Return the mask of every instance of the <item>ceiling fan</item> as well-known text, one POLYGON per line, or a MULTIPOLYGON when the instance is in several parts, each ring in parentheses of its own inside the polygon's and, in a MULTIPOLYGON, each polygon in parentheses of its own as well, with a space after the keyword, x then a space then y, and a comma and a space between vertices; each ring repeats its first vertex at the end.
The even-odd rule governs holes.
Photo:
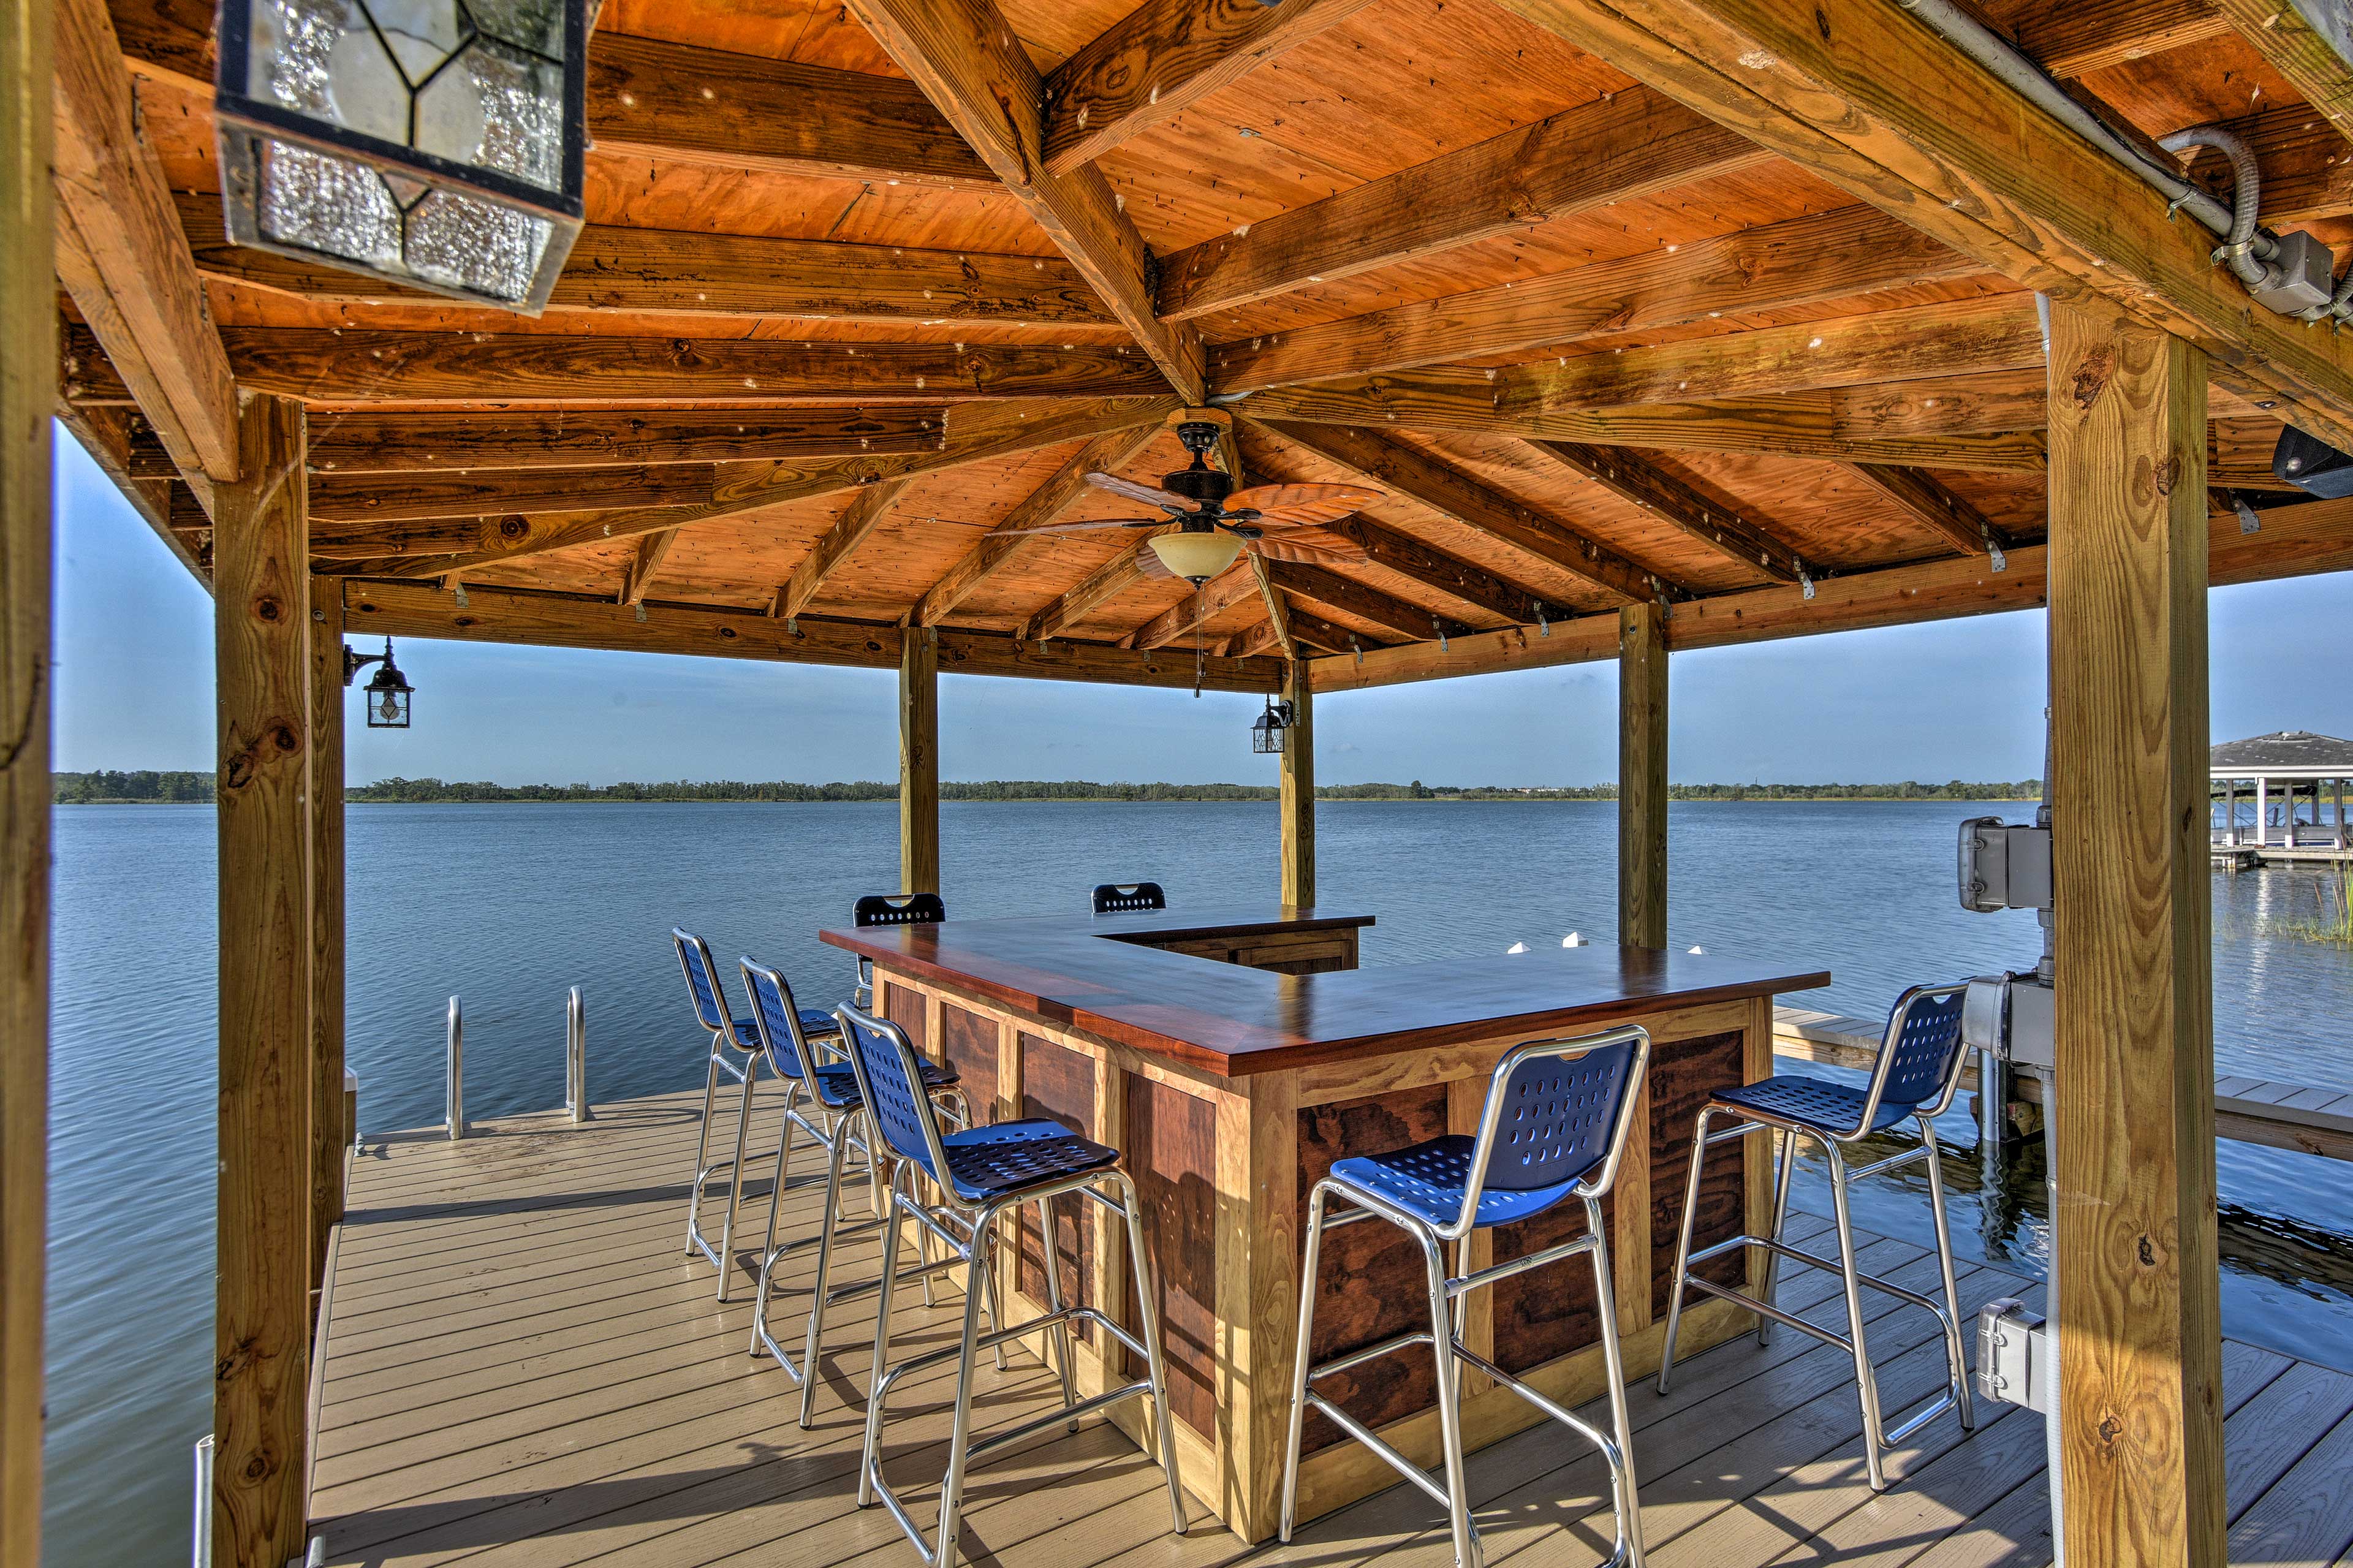
POLYGON ((1369 559, 1360 544, 1324 526, 1383 498, 1384 491, 1348 484, 1266 484, 1236 489, 1237 476, 1209 467, 1205 459, 1228 426, 1217 418, 1187 417, 1176 424, 1176 435, 1193 459, 1187 468, 1165 475, 1158 488, 1098 471, 1086 475, 1089 484, 1161 510, 1158 516, 1044 524, 1009 533, 1064 533, 1124 528, 1161 529, 1150 539, 1145 569, 1182 578, 1199 587, 1229 568, 1245 549, 1271 560, 1309 563, 1361 563, 1369 559))

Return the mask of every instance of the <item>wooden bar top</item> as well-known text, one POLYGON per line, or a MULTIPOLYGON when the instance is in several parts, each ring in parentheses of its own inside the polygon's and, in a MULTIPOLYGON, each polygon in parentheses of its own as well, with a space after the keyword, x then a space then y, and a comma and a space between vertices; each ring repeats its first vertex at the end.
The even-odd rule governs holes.
POLYGON ((1523 1032, 1531 1038, 1585 1031, 1637 1014, 1759 997, 1828 985, 1828 972, 1794 973, 1744 959, 1592 944, 1300 975, 1279 974, 1141 945, 1218 934, 1371 925, 1371 917, 1267 904, 1117 914, 1029 917, 820 931, 820 939, 915 980, 952 987, 1157 1056, 1233 1078, 1523 1032))

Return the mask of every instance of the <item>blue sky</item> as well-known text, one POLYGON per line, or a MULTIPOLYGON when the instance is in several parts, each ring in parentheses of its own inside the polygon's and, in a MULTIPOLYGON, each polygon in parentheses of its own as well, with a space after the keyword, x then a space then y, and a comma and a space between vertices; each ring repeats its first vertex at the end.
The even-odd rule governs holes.
MULTIPOLYGON (((586 651, 416 642, 400 646, 400 662, 417 689, 412 731, 351 730, 350 776, 356 783, 396 774, 509 783, 723 778, 813 781, 892 777, 897 761, 891 673, 586 651)), ((1863 782, 2034 777, 2042 769, 2042 616, 2024 613, 1679 654, 1672 662, 1671 771, 1677 782, 1863 782)), ((213 763, 211 602, 71 439, 58 431, 58 768, 207 769, 213 763)), ((1319 772, 1324 782, 1406 781, 1513 784, 1586 784, 1615 777, 1615 666, 1597 663, 1327 697, 1317 707, 1319 772)), ((943 777, 1272 782, 1273 762, 1249 751, 1251 697, 947 676, 942 689, 943 777)), ((2327 576, 2217 591, 2211 601, 2212 729, 2218 741, 2293 727, 2353 736, 2353 689, 2342 664, 2348 584, 2327 576)))

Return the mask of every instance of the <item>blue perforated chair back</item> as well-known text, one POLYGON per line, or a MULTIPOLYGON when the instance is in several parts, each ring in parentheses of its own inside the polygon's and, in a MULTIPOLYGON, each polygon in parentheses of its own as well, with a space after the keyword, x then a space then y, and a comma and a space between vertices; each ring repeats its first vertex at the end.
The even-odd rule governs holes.
POLYGON ((672 933, 679 958, 691 995, 696 1014, 702 1026, 733 1043, 733 1025, 708 948, 702 938, 677 927, 672 933))
POLYGON ((1167 908, 1165 891, 1155 880, 1130 884, 1100 884, 1092 892, 1092 911, 1097 914, 1128 911, 1163 910, 1167 908))
POLYGON ((932 1152, 939 1134, 930 1102, 918 1082, 904 1033, 896 1026, 846 1005, 837 1009, 856 1070, 864 1103, 887 1148, 897 1156, 913 1161, 928 1173, 936 1172, 932 1152))
POLYGON ((902 895, 872 894, 858 898, 853 907, 853 924, 858 928, 893 925, 940 923, 947 918, 943 900, 935 893, 921 892, 902 895))
POLYGON ((1502 1089, 1503 1103, 1483 1186, 1498 1191, 1524 1191, 1559 1184, 1596 1166, 1606 1157, 1633 1089, 1635 1042, 1629 1040, 1573 1057, 1535 1056, 1520 1064, 1502 1089))
POLYGON ((772 1069, 783 1078, 798 1080, 806 1077, 797 1023, 797 1012, 788 986, 780 971, 754 963, 748 957, 740 961, 745 989, 753 1003, 754 1017, 772 1069))
POLYGON ((1963 1053, 1962 1019, 1965 993, 1957 989, 1942 997, 1906 993, 1891 1012, 1888 1038, 1882 1047, 1880 1106, 1910 1109, 1939 1098, 1963 1053))

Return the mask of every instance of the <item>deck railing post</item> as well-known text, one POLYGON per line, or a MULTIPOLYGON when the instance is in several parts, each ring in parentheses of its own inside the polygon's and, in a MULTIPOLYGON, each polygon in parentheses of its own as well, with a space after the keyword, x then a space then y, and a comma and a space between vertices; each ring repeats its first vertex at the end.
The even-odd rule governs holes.
POLYGON ((571 1121, 583 1124, 593 1119, 586 1086, 585 1000, 580 986, 572 986, 568 992, 567 1005, 566 1102, 571 1121))
POLYGON ((463 1044, 462 1013, 459 997, 452 995, 448 1003, 447 1034, 446 1107, 445 1116, 448 1137, 451 1142, 465 1137, 466 1128, 463 1109, 462 1071, 463 1044))

